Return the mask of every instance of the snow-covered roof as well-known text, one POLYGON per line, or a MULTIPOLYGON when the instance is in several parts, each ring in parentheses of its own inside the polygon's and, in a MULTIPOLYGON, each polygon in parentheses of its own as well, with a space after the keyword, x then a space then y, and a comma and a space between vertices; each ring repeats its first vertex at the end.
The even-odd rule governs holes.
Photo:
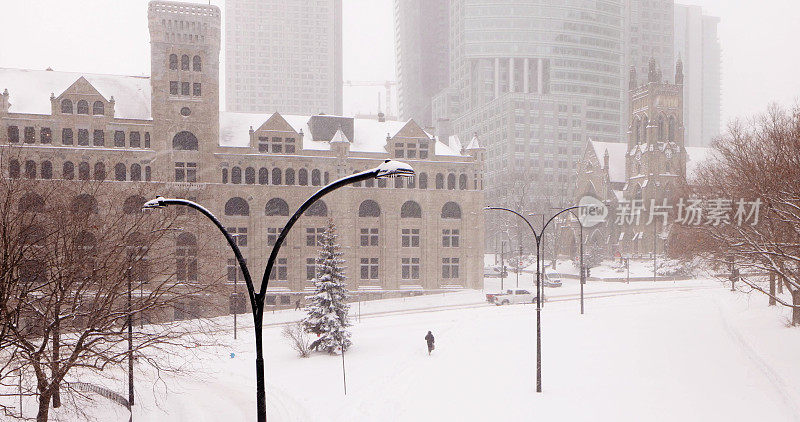
POLYGON ((115 102, 115 118, 151 120, 151 89, 149 77, 98 74, 52 71, 5 68, 0 68, 0 92, 7 88, 9 92, 10 112, 17 113, 49 115, 53 112, 50 99, 51 93, 57 97, 61 94, 82 76, 104 97, 109 101, 113 95, 115 102))
POLYGON ((450 135, 448 139, 448 146, 455 151, 461 151, 463 148, 462 144, 458 135, 450 135))
MULTIPOLYGON (((353 139, 351 139, 350 151, 354 152, 375 153, 386 153, 386 136, 392 137, 405 127, 408 122, 392 121, 380 121, 376 119, 365 119, 355 118, 353 124, 353 139)), ((249 131, 251 127, 257 129, 272 116, 263 114, 220 112, 220 146, 248 147, 250 142, 249 131)), ((302 115, 281 115, 296 132, 303 131, 303 149, 310 150, 330 150, 329 141, 315 141, 309 126, 310 116, 302 115)), ((441 142, 435 141, 435 154, 442 156, 462 156, 460 152, 455 150, 441 142)))
POLYGON ((349 141, 347 137, 343 132, 341 127, 339 127, 330 141, 330 143, 349 143, 349 141))
POLYGON ((697 169, 700 164, 711 158, 712 152, 712 148, 704 147, 685 147, 687 153, 686 172, 686 177, 687 181, 691 181, 694 177, 697 169))
POLYGON ((482 148, 479 142, 477 135, 474 135, 466 149, 469 150, 478 149, 482 148))
POLYGON ((619 142, 602 142, 589 140, 589 144, 594 148, 594 152, 601 165, 604 163, 604 156, 606 151, 608 151, 609 159, 609 167, 608 171, 611 183, 619 182, 623 184, 626 180, 625 175, 625 160, 627 149, 627 144, 619 142))

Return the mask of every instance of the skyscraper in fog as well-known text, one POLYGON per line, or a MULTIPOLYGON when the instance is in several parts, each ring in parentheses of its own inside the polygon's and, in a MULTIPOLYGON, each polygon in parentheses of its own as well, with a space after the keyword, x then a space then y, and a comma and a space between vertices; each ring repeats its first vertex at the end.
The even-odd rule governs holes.
POLYGON ((342 113, 342 0, 226 0, 225 9, 225 64, 226 110, 240 112, 256 112, 271 113, 276 111, 286 114, 308 114, 325 113, 338 115, 342 113))
POLYGON ((431 98, 448 84, 448 8, 449 0, 394 0, 395 50, 398 85, 398 102, 401 119, 413 119, 426 126, 431 126, 431 98))
POLYGON ((721 49, 717 33, 718 17, 704 15, 700 6, 675 5, 675 51, 683 59, 685 76, 684 93, 684 121, 686 136, 686 144, 692 146, 708 146, 713 138, 720 134, 721 92, 720 76, 721 70, 721 49))

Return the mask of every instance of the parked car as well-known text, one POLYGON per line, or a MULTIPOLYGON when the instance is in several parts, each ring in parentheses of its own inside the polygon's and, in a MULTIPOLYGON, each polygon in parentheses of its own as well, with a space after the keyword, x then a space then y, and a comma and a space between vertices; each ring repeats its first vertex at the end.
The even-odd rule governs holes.
POLYGON ((562 282, 561 277, 559 273, 551 272, 546 272, 542 282, 545 287, 562 287, 562 282))
MULTIPOLYGON (((525 303, 536 303, 537 299, 536 295, 525 289, 508 289, 505 293, 495 294, 490 301, 499 306, 502 305, 525 303)), ((487 300, 489 300, 489 295, 487 295, 487 300)))

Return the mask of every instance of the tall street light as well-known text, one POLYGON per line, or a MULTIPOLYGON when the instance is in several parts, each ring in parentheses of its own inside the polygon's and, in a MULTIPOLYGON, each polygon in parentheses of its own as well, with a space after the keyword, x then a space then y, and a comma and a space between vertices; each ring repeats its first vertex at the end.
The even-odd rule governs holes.
POLYGON ((499 207, 486 207, 485 210, 500 210, 512 213, 523 219, 530 229, 534 236, 536 243, 537 264, 536 281, 537 292, 536 309, 536 324, 537 328, 536 341, 537 357, 536 380, 536 392, 542 392, 541 381, 541 301, 542 294, 541 289, 541 248, 542 236, 547 226, 559 215, 565 212, 580 208, 577 206, 573 206, 559 211, 543 224, 540 233, 537 233, 527 218, 518 212, 507 208, 499 207))
MULTIPOLYGON (((581 314, 584 314, 584 285, 586 281, 585 269, 584 268, 583 235, 583 224, 574 209, 570 209, 570 213, 577 219, 579 226, 580 256, 579 268, 580 266, 580 275, 579 279, 580 289, 580 306, 581 314)), ((558 208, 552 208, 555 209, 560 209, 558 208)))
POLYGON ((290 218, 280 233, 270 254, 259 291, 256 292, 248 267, 235 240, 227 231, 219 220, 209 211, 195 202, 183 199, 158 197, 144 204, 142 209, 150 209, 161 208, 171 205, 181 205, 190 207, 197 210, 211 220, 218 229, 222 232, 231 248, 242 271, 248 292, 254 322, 256 357, 257 405, 257 422, 266 422, 266 402, 262 331, 264 303, 270 275, 279 251, 289 231, 299 218, 312 204, 325 195, 341 187, 369 179, 374 179, 397 177, 412 177, 415 173, 412 167, 405 163, 387 159, 377 167, 339 179, 323 187, 306 200, 290 218))

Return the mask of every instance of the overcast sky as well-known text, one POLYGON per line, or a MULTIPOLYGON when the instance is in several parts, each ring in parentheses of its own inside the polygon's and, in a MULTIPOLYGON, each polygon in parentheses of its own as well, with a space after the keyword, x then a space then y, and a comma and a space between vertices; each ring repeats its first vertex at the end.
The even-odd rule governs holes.
MULTIPOLYGON (((149 74, 149 40, 146 16, 147 0, 0 0, 0 67, 43 69, 49 66, 56 70, 142 75, 149 74)), ((723 51, 722 78, 722 108, 723 124, 731 118, 750 115, 763 110, 772 101, 790 106, 800 97, 800 48, 796 45, 800 39, 800 0, 685 0, 678 3, 701 5, 707 14, 720 17, 719 33, 723 51)), ((344 28, 344 80, 394 80, 393 16, 393 0, 343 0, 344 28)), ((349 114, 360 112, 373 112, 377 107, 377 91, 373 88, 345 88, 345 112, 349 114)), ((222 7, 225 0, 212 0, 212 4, 222 7)))

